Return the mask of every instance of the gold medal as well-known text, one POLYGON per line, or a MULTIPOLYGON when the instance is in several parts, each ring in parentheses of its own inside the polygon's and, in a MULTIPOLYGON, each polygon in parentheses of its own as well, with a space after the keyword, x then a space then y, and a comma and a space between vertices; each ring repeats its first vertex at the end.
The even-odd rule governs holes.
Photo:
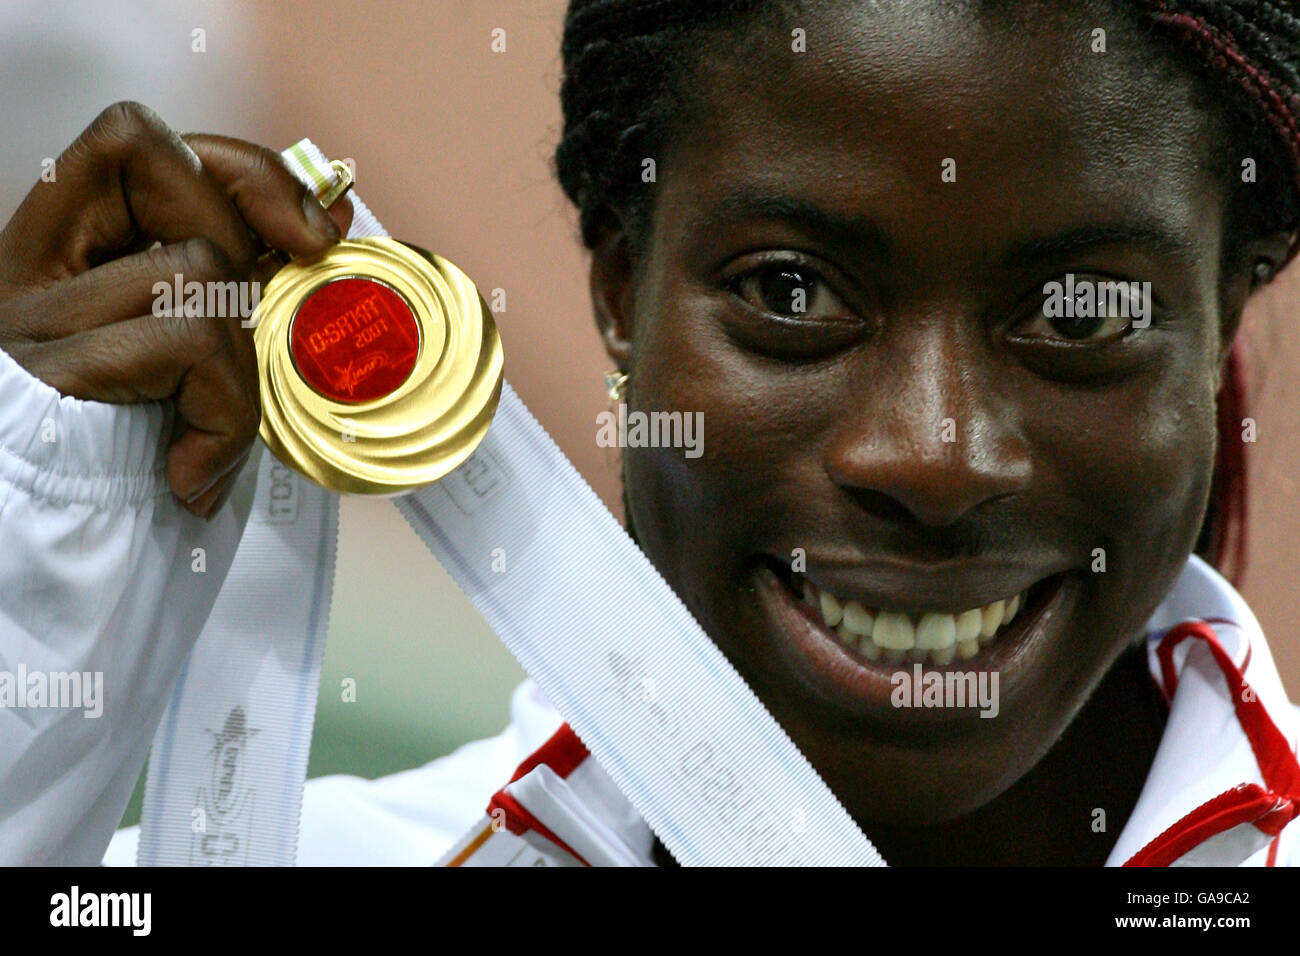
POLYGON ((436 481, 468 458, 485 434, 497 406, 503 379, 503 349, 490 311, 470 278, 447 259, 387 237, 344 240, 319 257, 288 263, 268 282, 254 317, 262 402, 261 438, 280 460, 323 487, 344 493, 395 495, 436 481))

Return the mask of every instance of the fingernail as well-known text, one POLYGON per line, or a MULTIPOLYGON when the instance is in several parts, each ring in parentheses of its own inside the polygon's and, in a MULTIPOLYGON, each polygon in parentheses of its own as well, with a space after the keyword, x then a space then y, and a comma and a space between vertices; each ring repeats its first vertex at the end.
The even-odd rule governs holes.
POLYGON ((239 469, 247 461, 252 449, 250 447, 229 464, 224 467, 204 485, 188 497, 183 499, 186 504, 191 504, 215 487, 217 483, 239 469))
POLYGON ((338 226, 322 205, 319 200, 312 192, 308 191, 302 201, 302 206, 306 220, 309 226, 326 237, 331 241, 336 241, 341 238, 341 232, 338 226))
POLYGON ((224 476, 219 473, 187 497, 183 499, 186 504, 191 504, 216 485, 216 484, 224 476))
POLYGON ((197 498, 185 504, 186 510, 195 515, 201 517, 207 517, 211 504, 217 495, 218 488, 214 487, 197 498))
POLYGON ((229 498, 235 483, 231 477, 223 480, 223 484, 219 492, 203 517, 209 520, 219 512, 229 498))

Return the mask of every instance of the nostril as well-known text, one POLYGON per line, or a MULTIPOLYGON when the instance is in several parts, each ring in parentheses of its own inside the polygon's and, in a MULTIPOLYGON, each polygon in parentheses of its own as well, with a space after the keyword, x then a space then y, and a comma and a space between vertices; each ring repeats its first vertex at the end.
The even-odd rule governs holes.
POLYGON ((849 417, 821 454, 821 465, 832 482, 851 493, 868 513, 896 523, 904 522, 930 529, 953 525, 991 501, 1029 490, 1035 471, 1031 447, 1013 418, 998 418, 990 408, 935 399, 927 409, 954 408, 950 418, 901 407, 874 409, 849 417))
POLYGON ((916 523, 917 518, 907 506, 889 494, 869 488, 846 488, 845 490, 855 499, 859 506, 871 516, 892 525, 905 526, 916 523))
POLYGON ((872 539, 900 553, 904 553, 921 562, 946 562, 978 554, 988 547, 991 534, 998 524, 997 511, 984 509, 987 502, 981 502, 971 509, 954 509, 931 513, 921 512, 892 496, 876 489, 847 487, 842 489, 853 500, 848 509, 857 508, 858 515, 847 514, 843 508, 838 513, 849 526, 860 529, 872 539))
POLYGON ((1031 471, 1027 463, 1008 463, 1008 467, 992 467, 985 463, 966 460, 889 456, 869 459, 863 455, 843 467, 829 470, 832 480, 847 492, 870 514, 896 524, 919 525, 928 529, 944 528, 959 523, 970 514, 998 500, 1022 493, 1028 488, 1031 471))

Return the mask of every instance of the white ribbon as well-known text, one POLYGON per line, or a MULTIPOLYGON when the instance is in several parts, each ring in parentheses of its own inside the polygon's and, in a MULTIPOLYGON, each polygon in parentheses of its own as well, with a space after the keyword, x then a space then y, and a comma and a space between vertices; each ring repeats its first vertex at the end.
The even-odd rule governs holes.
MULTIPOLYGON (((494 421, 475 455, 441 481, 395 500, 395 505, 678 861, 685 865, 805 864, 883 865, 881 858, 816 772, 506 383, 494 421), (717 799, 720 779, 728 780, 726 800, 717 799)), ((138 860, 142 864, 292 865, 332 586, 338 511, 336 496, 297 476, 267 453, 261 456, 252 516, 228 578, 154 739, 138 860)), ((306 139, 283 154, 303 179, 317 189, 333 178, 324 156, 306 139)), ((355 196, 352 237, 386 234, 355 196)))

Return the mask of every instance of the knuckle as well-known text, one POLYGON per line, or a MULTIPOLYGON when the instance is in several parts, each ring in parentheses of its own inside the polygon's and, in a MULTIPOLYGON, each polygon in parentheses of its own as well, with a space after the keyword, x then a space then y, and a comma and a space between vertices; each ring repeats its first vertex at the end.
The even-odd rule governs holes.
POLYGON ((177 252, 182 273, 196 277, 222 277, 236 274, 236 267, 226 252, 216 243, 204 237, 195 237, 180 243, 177 252))
POLYGON ((101 112, 92 124, 89 131, 91 140, 112 150, 127 152, 155 139, 166 127, 157 113, 143 104, 135 101, 126 100, 111 104, 101 112))
POLYGON ((18 297, 5 303, 0 315, 0 333, 3 337, 0 344, 8 351, 25 343, 42 341, 50 337, 45 328, 47 310, 41 301, 43 297, 38 293, 18 297))
POLYGON ((184 314, 173 318, 174 327, 179 336, 173 341, 180 357, 186 365, 195 365, 208 361, 214 356, 222 354, 227 346, 226 338, 219 328, 218 323, 204 316, 184 314))
POLYGON ((261 145, 253 145, 250 151, 249 160, 251 173, 258 178, 265 178, 275 174, 278 167, 278 155, 268 147, 261 145))
POLYGON ((280 153, 273 149, 264 145, 257 145, 255 149, 255 167, 258 174, 267 180, 277 180, 290 184, 298 195, 306 193, 306 186, 294 175, 286 161, 280 153))
POLYGON ((111 104, 102 111, 101 117, 110 122, 120 122, 132 127, 146 125, 156 114, 153 110, 141 102, 133 100, 121 100, 111 104))

